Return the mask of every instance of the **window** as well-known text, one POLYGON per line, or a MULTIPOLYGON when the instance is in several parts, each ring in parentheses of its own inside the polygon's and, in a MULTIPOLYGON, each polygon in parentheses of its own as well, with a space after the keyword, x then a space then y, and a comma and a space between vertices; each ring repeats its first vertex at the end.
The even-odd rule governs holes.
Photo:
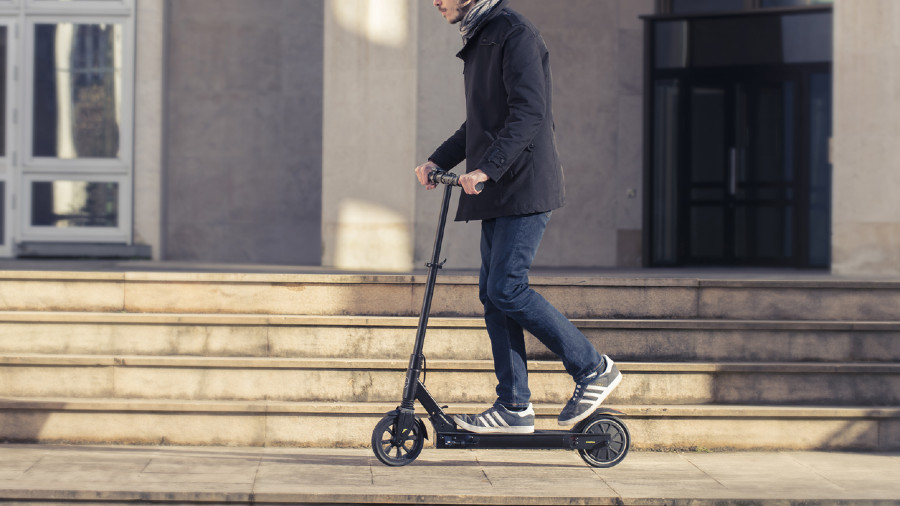
POLYGON ((742 10, 746 8, 746 4, 745 0, 671 0, 670 13, 696 13, 725 12, 729 11, 742 10))
POLYGON ((688 42, 687 38, 688 28, 688 21, 676 20, 674 21, 660 21, 654 25, 655 33, 655 67, 660 69, 669 68, 683 68, 687 66, 687 58, 688 42))
POLYGON ((120 132, 122 101, 122 26, 115 24, 82 24, 60 23, 35 25, 32 153, 33 157, 48 157, 62 159, 89 158, 117 158, 120 154, 120 132))
POLYGON ((8 30, 7 26, 0 26, 0 157, 6 157, 6 139, 7 135, 6 128, 6 122, 1 119, 7 118, 7 105, 6 101, 7 89, 7 54, 9 50, 8 45, 8 30))
POLYGON ((832 5, 835 0, 658 0, 658 14, 708 14, 772 8, 785 8, 808 7, 826 5, 832 5))
POLYGON ((15 50, 13 37, 12 26, 9 22, 5 23, 0 22, 0 256, 9 256, 11 252, 11 247, 9 238, 12 221, 12 209, 10 196, 13 186, 12 171, 10 153, 14 139, 11 134, 14 128, 9 110, 15 108, 14 87, 9 85, 12 63, 15 59, 15 50))
POLYGON ((792 7, 796 7, 818 5, 833 4, 833 0, 761 0, 761 7, 764 8, 792 7))
POLYGON ((95 227, 114 228, 118 226, 119 206, 119 184, 112 182, 99 183, 95 182, 53 180, 55 181, 32 182, 32 226, 65 228, 78 227, 95 227))
POLYGON ((21 231, 29 241, 78 242, 108 242, 125 243, 124 238, 129 230, 132 213, 129 193, 123 190, 130 187, 130 177, 125 176, 86 174, 71 174, 66 176, 53 174, 25 174, 23 178, 24 194, 23 215, 28 218, 21 231))
POLYGON ((731 15, 698 17, 690 19, 661 19, 652 24, 654 46, 654 68, 662 70, 669 69, 702 68, 803 63, 823 63, 832 61, 832 34, 833 14, 826 10, 775 12, 758 15, 731 15))

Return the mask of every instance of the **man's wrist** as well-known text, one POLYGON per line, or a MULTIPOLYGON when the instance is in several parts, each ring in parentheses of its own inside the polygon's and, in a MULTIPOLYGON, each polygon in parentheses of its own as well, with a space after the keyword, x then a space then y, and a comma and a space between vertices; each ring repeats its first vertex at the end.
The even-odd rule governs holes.
POLYGON ((489 175, 482 170, 480 169, 476 169, 470 173, 472 176, 477 178, 479 183, 480 182, 486 182, 491 179, 489 175))

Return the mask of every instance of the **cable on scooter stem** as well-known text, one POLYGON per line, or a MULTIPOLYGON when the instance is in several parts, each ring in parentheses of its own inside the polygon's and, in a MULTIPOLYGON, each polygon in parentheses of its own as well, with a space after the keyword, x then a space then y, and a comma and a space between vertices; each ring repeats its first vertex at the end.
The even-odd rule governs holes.
MULTIPOLYGON (((459 176, 451 172, 440 170, 434 170, 428 174, 428 181, 434 184, 444 184, 457 187, 461 186, 459 183, 459 176)), ((475 188, 478 192, 482 191, 484 187, 484 183, 477 183, 475 188)))

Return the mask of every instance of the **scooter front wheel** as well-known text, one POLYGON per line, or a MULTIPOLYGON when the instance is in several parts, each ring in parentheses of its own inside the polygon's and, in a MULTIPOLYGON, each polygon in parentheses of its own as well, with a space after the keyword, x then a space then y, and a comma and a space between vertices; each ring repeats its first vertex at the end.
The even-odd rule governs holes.
POLYGON ((381 419, 373 431, 371 442, 374 454, 379 461, 388 466, 404 466, 414 461, 422 451, 426 432, 424 424, 420 419, 416 418, 416 422, 412 429, 407 429, 404 434, 399 433, 398 423, 399 419, 398 415, 389 414, 381 419))
POLYGON ((623 460, 627 454, 630 447, 630 435, 624 423, 614 416, 605 414, 592 417, 583 422, 579 428, 578 432, 585 434, 609 435, 609 441, 590 449, 577 450, 584 461, 593 467, 606 468, 614 466, 623 460))

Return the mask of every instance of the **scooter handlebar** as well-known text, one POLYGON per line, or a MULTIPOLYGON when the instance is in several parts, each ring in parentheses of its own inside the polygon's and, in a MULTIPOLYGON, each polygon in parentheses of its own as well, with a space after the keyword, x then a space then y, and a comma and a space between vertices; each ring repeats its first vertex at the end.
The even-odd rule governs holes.
MULTIPOLYGON (((428 181, 434 184, 442 184, 454 186, 461 186, 459 183, 459 176, 451 172, 436 170, 434 170, 428 174, 428 181)), ((478 192, 482 191, 484 187, 484 183, 478 182, 475 187, 478 192)))

